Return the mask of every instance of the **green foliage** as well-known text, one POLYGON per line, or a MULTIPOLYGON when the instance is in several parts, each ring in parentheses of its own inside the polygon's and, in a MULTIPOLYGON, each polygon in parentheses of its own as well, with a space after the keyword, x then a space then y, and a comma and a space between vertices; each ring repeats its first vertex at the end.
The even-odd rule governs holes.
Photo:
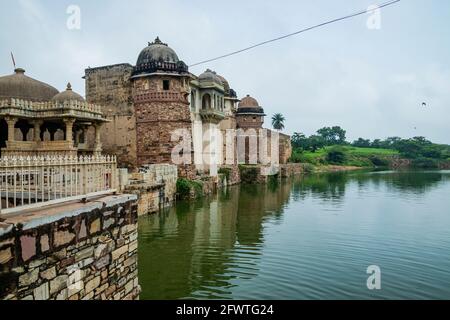
POLYGON ((379 167, 388 167, 389 165, 389 160, 376 155, 371 155, 369 158, 373 165, 379 167))
POLYGON ((202 183, 198 181, 194 181, 183 178, 179 178, 177 181, 176 186, 177 194, 179 198, 187 198, 191 196, 191 192, 193 192, 195 196, 200 196, 202 193, 203 189, 203 185, 202 183))
POLYGON ((218 171, 219 174, 223 174, 226 178, 228 182, 230 180, 231 172, 231 168, 220 168, 218 171))
POLYGON ((331 149, 330 149, 327 154, 326 157, 327 162, 331 164, 344 164, 347 158, 346 154, 344 149, 339 147, 335 147, 331 149))
POLYGON ((338 126, 335 126, 331 127, 325 127, 317 131, 317 134, 323 138, 327 146, 336 145, 341 145, 346 143, 346 131, 340 127, 338 126))
POLYGON ((413 160, 412 161, 412 166, 416 168, 429 169, 437 169, 439 166, 439 162, 435 159, 428 158, 422 157, 420 157, 413 160))
POLYGON ((360 147, 365 148, 371 147, 371 143, 369 139, 367 139, 359 138, 359 139, 354 141, 352 144, 352 146, 356 147, 360 147))
POLYGON ((282 114, 278 113, 277 113, 273 115, 272 120, 272 125, 275 130, 279 130, 280 131, 284 129, 285 128, 284 123, 285 122, 285 118, 282 114))
POLYGON ((181 198, 189 197, 190 193, 190 184, 188 180, 183 178, 179 178, 177 181, 176 186, 177 193, 181 198))

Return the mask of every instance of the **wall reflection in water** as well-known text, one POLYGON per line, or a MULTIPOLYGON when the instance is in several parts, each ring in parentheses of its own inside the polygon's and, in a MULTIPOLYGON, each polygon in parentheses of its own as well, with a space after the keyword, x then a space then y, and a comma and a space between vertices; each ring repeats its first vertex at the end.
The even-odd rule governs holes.
MULTIPOLYGON (((306 225, 308 221, 317 221, 307 216, 323 211, 323 205, 338 207, 350 201, 349 197, 365 197, 367 193, 373 194, 382 189, 382 197, 390 196, 394 198, 409 197, 417 198, 450 181, 448 171, 423 173, 371 172, 339 173, 308 176, 266 185, 232 187, 222 191, 218 195, 193 202, 182 202, 160 214, 142 217, 139 221, 139 278, 143 291, 140 299, 168 299, 189 298, 220 299, 236 298, 236 291, 243 286, 251 288, 249 295, 239 295, 238 298, 277 298, 277 292, 268 292, 265 279, 254 280, 262 273, 273 278, 272 288, 277 291, 277 274, 271 274, 267 264, 262 263, 262 256, 274 255, 271 261, 282 263, 284 256, 290 263, 293 276, 285 275, 285 297, 298 298, 298 289, 289 287, 300 265, 309 269, 306 254, 325 255, 316 239, 325 239, 339 248, 340 244, 332 235, 336 233, 333 226, 341 222, 340 236, 351 235, 353 218, 348 214, 348 221, 332 219, 329 225, 315 231, 306 225), (299 239, 308 244, 308 249, 292 242, 296 235, 276 236, 276 226, 292 222, 286 218, 288 214, 298 225, 299 239), (276 245, 268 249, 266 243, 269 237, 276 245), (253 296, 253 292, 262 292, 257 296, 253 296), (286 252, 272 252, 273 247, 278 251, 286 252), (307 238, 309 233, 315 235, 307 238), (290 251, 285 248, 296 248, 290 251)), ((338 239, 346 249, 353 239, 338 239)), ((313 270, 310 277, 306 268, 303 273, 306 282, 314 276, 313 270)), ((311 297, 324 298, 317 290, 311 293, 311 297)), ((322 258, 331 260, 340 257, 329 255, 322 258)), ((327 278, 320 273, 318 279, 327 278)), ((400 205, 396 210, 405 211, 400 205)), ((307 285, 314 289, 314 283, 307 285)), ((278 265, 274 270, 280 270, 278 265)))

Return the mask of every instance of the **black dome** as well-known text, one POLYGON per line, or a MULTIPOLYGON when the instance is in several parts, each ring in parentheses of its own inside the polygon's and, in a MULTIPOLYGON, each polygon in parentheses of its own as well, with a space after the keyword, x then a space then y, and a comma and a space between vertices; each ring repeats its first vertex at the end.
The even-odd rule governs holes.
POLYGON ((188 73, 188 67, 184 62, 180 61, 175 51, 157 37, 153 43, 149 43, 147 47, 143 49, 139 55, 134 71, 134 75, 156 72, 158 71, 174 73, 188 73))

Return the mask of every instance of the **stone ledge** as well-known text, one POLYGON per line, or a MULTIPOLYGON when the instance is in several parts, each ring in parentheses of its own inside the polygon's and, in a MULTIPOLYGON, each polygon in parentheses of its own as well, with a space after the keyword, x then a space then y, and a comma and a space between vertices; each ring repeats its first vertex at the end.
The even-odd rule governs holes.
POLYGON ((5 229, 0 228, 0 237, 12 230, 14 226, 22 226, 22 230, 27 230, 58 221, 65 218, 75 217, 85 212, 89 212, 97 209, 101 209, 105 207, 110 207, 129 201, 136 201, 138 196, 131 194, 122 194, 120 195, 110 195, 93 198, 86 203, 82 203, 78 201, 73 201, 51 206, 47 206, 40 208, 25 211, 9 215, 0 216, 5 220, 1 223, 6 225, 5 229))

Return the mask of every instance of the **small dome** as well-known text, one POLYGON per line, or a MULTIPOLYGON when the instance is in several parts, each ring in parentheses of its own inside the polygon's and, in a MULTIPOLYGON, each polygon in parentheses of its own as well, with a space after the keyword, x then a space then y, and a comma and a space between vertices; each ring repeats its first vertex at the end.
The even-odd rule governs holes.
POLYGON ((144 74, 156 72, 161 72, 183 74, 188 73, 188 66, 182 61, 178 57, 175 51, 157 37, 153 43, 148 43, 147 47, 143 49, 139 55, 136 65, 133 72, 134 77, 144 74))
POLYGON ((238 105, 237 115, 238 114, 243 114, 260 115, 265 116, 264 111, 264 109, 259 105, 258 101, 249 95, 248 95, 242 99, 238 105))
POLYGON ((220 77, 213 71, 209 69, 206 70, 206 71, 199 76, 199 82, 213 82, 223 87, 223 83, 220 77))
POLYGON ((166 44, 161 42, 158 36, 153 43, 149 43, 147 47, 142 50, 138 58, 137 62, 137 66, 147 64, 153 62, 161 62, 178 63, 179 59, 175 51, 166 44))
POLYGON ((230 96, 230 86, 228 82, 223 76, 219 75, 216 76, 221 80, 222 84, 222 85, 224 88, 225 94, 226 96, 230 96))
POLYGON ((53 101, 61 102, 74 100, 76 101, 85 102, 85 100, 82 96, 77 93, 73 91, 70 83, 68 83, 67 86, 66 90, 63 92, 59 93, 52 98, 52 102, 53 101))
POLYGON ((6 76, 0 77, 0 99, 5 98, 13 98, 34 101, 39 102, 44 101, 48 101, 59 92, 57 89, 47 84, 29 77, 25 75, 25 70, 21 68, 15 69, 15 74, 6 76))
POLYGON ((255 99, 249 95, 245 96, 240 102, 238 106, 239 108, 242 107, 259 107, 259 104, 256 99, 255 99))

